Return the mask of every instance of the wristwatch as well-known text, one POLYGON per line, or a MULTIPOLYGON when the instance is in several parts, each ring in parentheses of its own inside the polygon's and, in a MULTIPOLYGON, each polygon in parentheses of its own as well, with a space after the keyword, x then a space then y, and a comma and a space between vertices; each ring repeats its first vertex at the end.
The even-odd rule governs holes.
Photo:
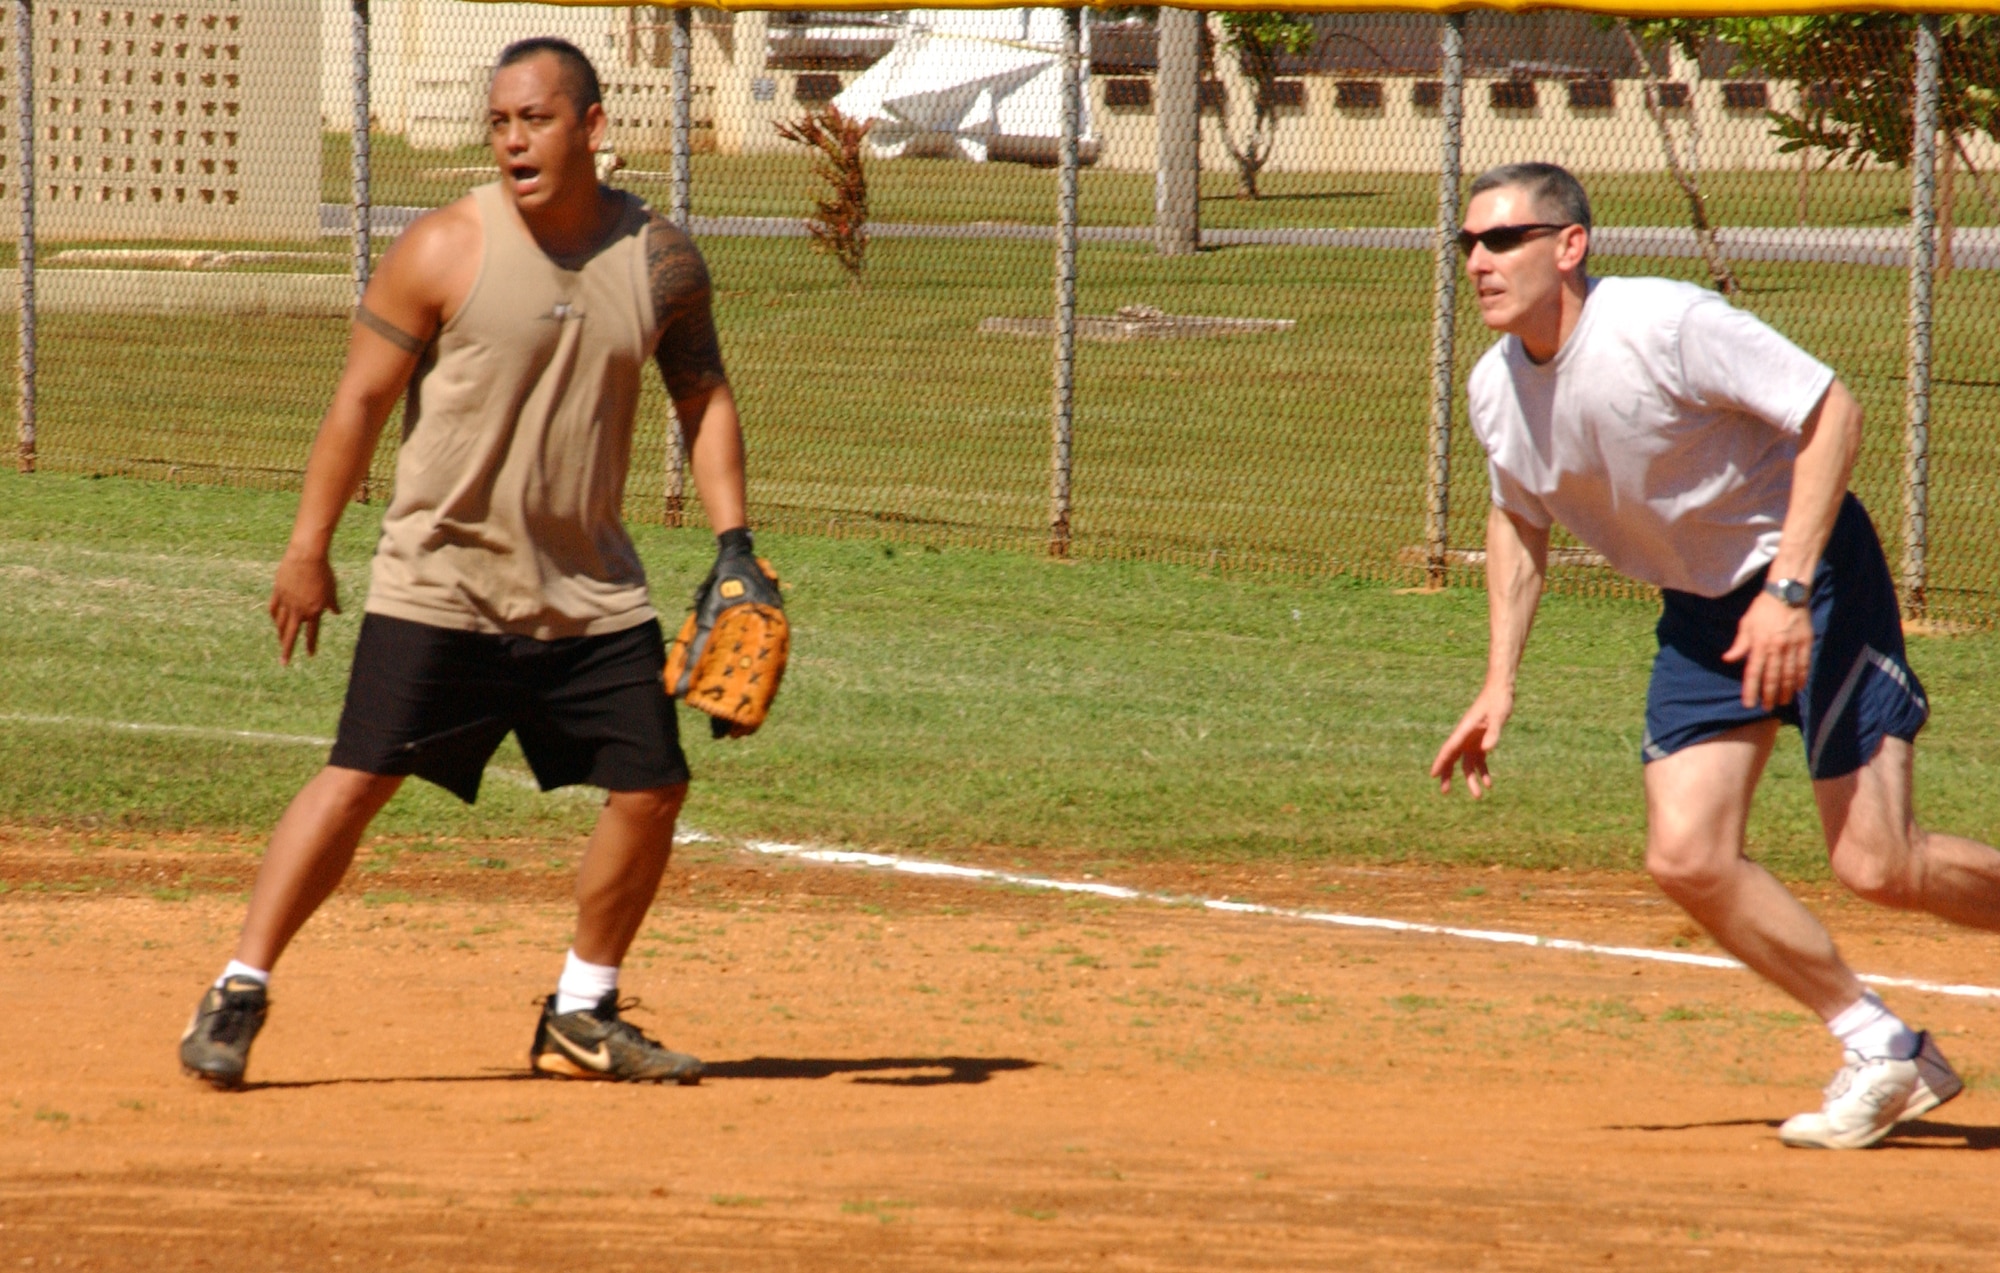
POLYGON ((1763 586, 1763 591, 1788 607, 1796 609, 1804 607, 1810 596, 1810 589, 1806 583, 1790 578, 1768 579, 1763 586))

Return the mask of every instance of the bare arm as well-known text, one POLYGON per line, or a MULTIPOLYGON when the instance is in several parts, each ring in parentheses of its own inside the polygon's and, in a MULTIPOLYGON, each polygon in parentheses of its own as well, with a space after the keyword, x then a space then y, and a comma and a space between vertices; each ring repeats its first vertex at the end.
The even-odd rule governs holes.
POLYGON ((345 508, 364 478, 380 433, 418 363, 419 356, 443 319, 448 288, 460 281, 465 253, 451 217, 434 213, 438 219, 429 226, 414 226, 386 255, 366 291, 352 329, 346 364, 309 456, 293 530, 277 571, 268 611, 277 629, 281 661, 289 664, 299 633, 305 632, 307 654, 316 654, 319 620, 325 612, 339 613, 336 581, 328 558, 331 542, 345 508))
POLYGON ((1537 528, 1495 506, 1489 509, 1486 568, 1489 605, 1489 650, 1486 677, 1482 689, 1437 754, 1430 771, 1443 791, 1449 791, 1453 769, 1462 766, 1468 793, 1478 799, 1492 784, 1486 756, 1498 747, 1503 727, 1512 713, 1516 678, 1544 586, 1549 536, 1548 528, 1537 528))
POLYGON ((692 476, 712 528, 718 533, 746 526, 745 459, 739 415, 726 377, 712 313, 711 284, 704 262, 691 240, 668 221, 656 216, 648 226, 647 257, 655 309, 664 327, 655 358, 687 442, 692 476))
MULTIPOLYGON (((1767 571, 1770 579, 1791 579, 1810 584, 1842 504, 1859 450, 1862 428, 1862 408, 1843 384, 1836 379, 1804 424, 1778 553, 1767 571)), ((1759 595, 1741 619, 1735 641, 1722 658, 1744 663, 1743 704, 1768 709, 1790 701, 1803 686, 1808 675, 1813 638, 1809 610, 1789 607, 1769 594, 1759 595)))

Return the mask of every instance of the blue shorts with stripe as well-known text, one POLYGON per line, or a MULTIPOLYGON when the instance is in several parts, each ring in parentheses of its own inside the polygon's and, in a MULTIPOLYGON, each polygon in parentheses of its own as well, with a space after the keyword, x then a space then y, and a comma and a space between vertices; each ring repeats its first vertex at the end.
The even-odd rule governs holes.
POLYGON ((1853 774, 1871 759, 1886 736, 1913 741, 1929 716, 1923 688, 1907 664, 1897 597, 1878 536, 1861 503, 1850 493, 1843 503, 1813 581, 1809 610, 1815 637, 1807 686, 1793 701, 1772 711, 1741 705, 1743 664, 1722 662, 1721 655, 1733 643, 1739 621, 1764 584, 1763 571, 1726 596, 1712 598, 1663 589, 1663 612, 1657 627, 1659 647, 1649 685, 1643 758, 1649 763, 1738 727, 1774 717, 1801 729, 1810 773, 1815 780, 1853 774))

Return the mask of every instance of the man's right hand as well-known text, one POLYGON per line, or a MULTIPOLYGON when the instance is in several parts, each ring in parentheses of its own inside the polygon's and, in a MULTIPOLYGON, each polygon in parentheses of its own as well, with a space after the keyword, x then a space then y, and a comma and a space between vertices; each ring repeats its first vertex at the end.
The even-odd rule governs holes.
POLYGON ((325 612, 340 613, 335 576, 326 555, 295 555, 287 553, 279 565, 269 606, 269 613, 277 629, 282 664, 289 665, 297 638, 302 628, 305 634, 307 655, 316 655, 320 616, 325 612))
POLYGON ((1441 792, 1449 793, 1453 769, 1462 767, 1468 793, 1477 800, 1493 785, 1486 758, 1498 746, 1503 728, 1513 709, 1513 694, 1508 688, 1488 686, 1482 690, 1438 752, 1430 770, 1431 776, 1439 781, 1441 792))

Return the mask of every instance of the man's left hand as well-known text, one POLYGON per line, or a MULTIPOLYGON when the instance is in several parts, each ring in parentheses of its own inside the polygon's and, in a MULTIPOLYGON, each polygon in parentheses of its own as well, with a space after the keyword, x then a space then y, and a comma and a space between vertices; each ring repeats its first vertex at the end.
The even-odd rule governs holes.
POLYGON ((1725 662, 1743 662, 1742 704, 1746 707, 1760 706, 1768 711, 1791 701, 1806 684, 1814 638, 1808 609, 1788 606, 1770 594, 1760 594, 1745 612, 1732 645, 1721 655, 1725 662))

